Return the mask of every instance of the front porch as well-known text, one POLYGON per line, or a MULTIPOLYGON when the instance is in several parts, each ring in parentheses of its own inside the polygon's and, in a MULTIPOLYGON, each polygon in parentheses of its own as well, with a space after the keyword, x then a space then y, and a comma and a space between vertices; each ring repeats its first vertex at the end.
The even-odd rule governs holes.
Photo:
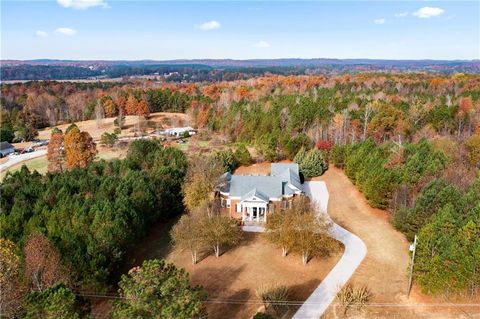
POLYGON ((252 222, 264 224, 267 220, 268 203, 248 202, 245 201, 241 203, 242 215, 242 222, 246 223, 247 222, 252 223, 252 222))

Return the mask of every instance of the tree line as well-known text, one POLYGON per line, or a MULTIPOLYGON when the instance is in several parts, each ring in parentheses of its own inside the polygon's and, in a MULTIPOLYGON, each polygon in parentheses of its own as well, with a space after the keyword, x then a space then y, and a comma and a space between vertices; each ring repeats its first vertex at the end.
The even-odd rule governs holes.
POLYGON ((462 166, 457 152, 445 152, 444 144, 430 143, 425 139, 418 142, 401 145, 393 143, 377 145, 370 139, 364 142, 351 145, 337 145, 332 149, 330 158, 336 166, 342 168, 350 179, 366 197, 370 205, 391 211, 393 225, 405 234, 409 240, 413 240, 414 235, 418 235, 417 253, 415 259, 414 278, 425 292, 433 294, 459 295, 473 297, 480 288, 479 274, 480 266, 480 178, 461 170, 462 166))

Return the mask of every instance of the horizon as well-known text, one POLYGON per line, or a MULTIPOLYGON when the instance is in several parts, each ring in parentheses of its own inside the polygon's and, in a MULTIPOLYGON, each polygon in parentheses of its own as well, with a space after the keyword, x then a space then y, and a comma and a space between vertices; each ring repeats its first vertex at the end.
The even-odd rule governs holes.
POLYGON ((315 2, 164 2, 160 1, 142 2, 96 0, 58 0, 58 1, 26 2, 2 1, 2 39, 1 60, 125 61, 222 60, 334 59, 341 60, 391 60, 474 61, 480 59, 480 24, 478 14, 480 7, 479 2, 428 1, 382 2, 357 1, 336 3, 323 1, 315 2))
POLYGON ((418 61, 418 62, 422 61, 429 62, 427 61, 438 62, 480 62, 480 58, 468 59, 421 59, 423 58, 415 59, 386 59, 364 58, 333 58, 329 57, 315 58, 291 57, 275 58, 256 58, 240 59, 230 58, 208 58, 170 59, 166 60, 156 59, 83 59, 71 59, 49 58, 19 59, 0 59, 0 61, 16 61, 27 62, 48 61, 71 62, 174 62, 187 61, 185 62, 194 61, 264 61, 287 60, 302 60, 306 61, 311 60, 326 60, 349 61, 418 61))

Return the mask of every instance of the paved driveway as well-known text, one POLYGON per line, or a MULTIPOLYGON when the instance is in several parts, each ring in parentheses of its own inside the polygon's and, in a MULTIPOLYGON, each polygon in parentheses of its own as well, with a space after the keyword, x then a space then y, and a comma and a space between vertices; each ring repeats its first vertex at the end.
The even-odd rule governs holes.
POLYGON ((29 153, 26 153, 18 155, 11 155, 8 157, 8 161, 0 165, 0 171, 2 171, 8 168, 24 161, 25 161, 38 157, 43 156, 47 154, 47 150, 45 149, 43 150, 37 150, 33 152, 29 153))
MULTIPOLYGON (((333 222, 331 231, 332 236, 344 244, 345 248, 344 254, 332 270, 321 283, 306 300, 293 317, 297 319, 302 318, 320 318, 327 308, 334 300, 339 289, 344 286, 353 274, 364 258, 367 252, 366 246, 361 239, 333 222)), ((304 191, 306 195, 310 197, 316 204, 320 214, 327 214, 328 219, 330 219, 326 211, 327 209, 329 196, 325 182, 321 181, 310 181, 304 183, 304 191)))

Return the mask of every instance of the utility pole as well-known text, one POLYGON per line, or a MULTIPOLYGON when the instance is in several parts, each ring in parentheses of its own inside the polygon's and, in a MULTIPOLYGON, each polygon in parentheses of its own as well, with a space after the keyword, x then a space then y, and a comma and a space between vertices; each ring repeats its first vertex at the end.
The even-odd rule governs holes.
POLYGON ((411 246, 410 244, 410 251, 412 251, 412 257, 410 270, 409 279, 407 290, 407 300, 409 297, 410 293, 412 284, 412 280, 414 265, 415 256, 417 243, 417 240, 418 238, 416 234, 414 238, 414 242, 411 246))

